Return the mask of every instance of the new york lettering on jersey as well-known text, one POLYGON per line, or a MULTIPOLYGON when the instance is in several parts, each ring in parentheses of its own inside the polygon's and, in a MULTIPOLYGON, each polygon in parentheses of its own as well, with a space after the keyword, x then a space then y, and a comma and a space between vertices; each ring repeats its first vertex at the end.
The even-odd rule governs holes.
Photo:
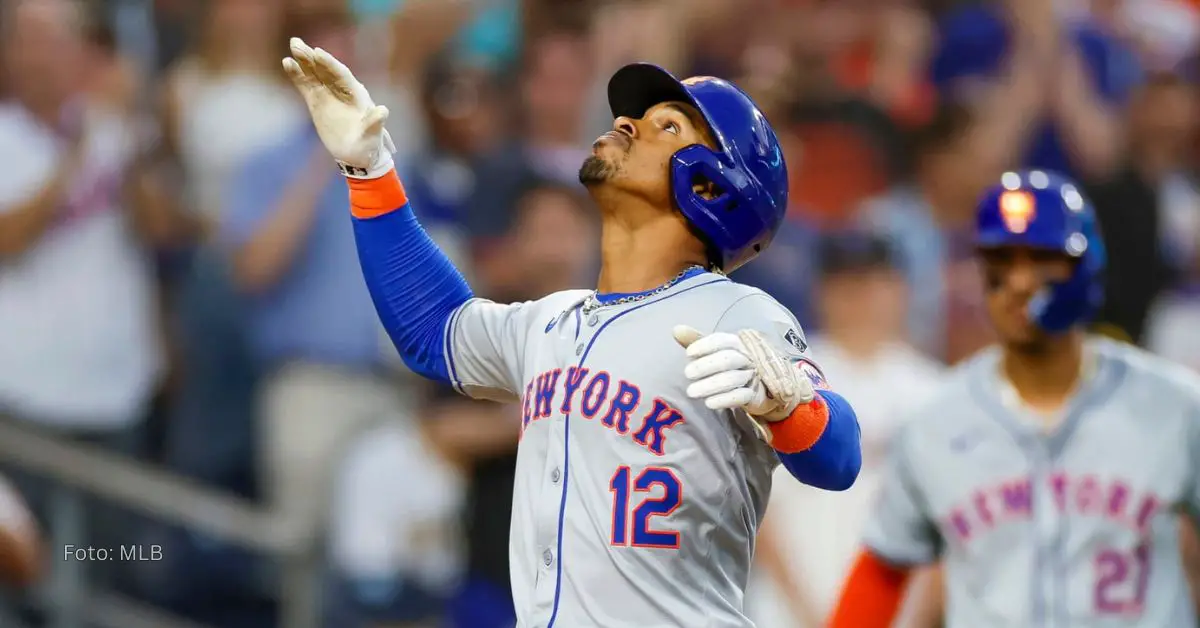
POLYGON ((1003 399, 997 351, 988 351, 960 369, 936 401, 898 435, 892 457, 892 473, 865 537, 871 550, 897 564, 927 563, 944 557, 950 594, 971 602, 950 608, 949 626, 1008 626, 1006 618, 1024 617, 1025 625, 1055 627, 1154 627, 1195 625, 1194 609, 1181 568, 1177 512, 1200 513, 1200 385, 1189 372, 1138 350, 1099 338, 1087 344, 1095 365, 1055 430, 1046 433, 1038 420, 1003 399))
MULTIPOLYGON (((560 293, 534 303, 506 307, 477 300, 459 310, 448 332, 450 370, 464 392, 495 398, 498 389, 522 405, 522 428, 511 535, 511 557, 514 597, 522 626, 637 625, 747 626, 740 600, 777 456, 756 434, 748 418, 711 411, 685 394, 684 352, 672 338, 671 328, 682 322, 703 330, 755 328, 770 336, 777 349, 798 361, 807 347, 793 317, 767 295, 712 273, 700 273, 647 300, 581 312, 585 292, 560 293), (669 603, 654 592, 666 590, 687 603, 669 603)), ((810 362, 806 372, 823 381, 818 368, 810 362)))
POLYGON ((565 370, 557 368, 539 374, 528 383, 522 398, 522 435, 532 421, 550 418, 555 415, 568 416, 574 411, 584 419, 593 420, 621 435, 626 435, 654 455, 663 456, 665 451, 666 430, 684 421, 683 413, 662 398, 647 399, 644 406, 640 387, 624 379, 616 378, 609 371, 591 369, 587 367, 571 366, 565 370), (639 426, 631 434, 631 420, 639 426))

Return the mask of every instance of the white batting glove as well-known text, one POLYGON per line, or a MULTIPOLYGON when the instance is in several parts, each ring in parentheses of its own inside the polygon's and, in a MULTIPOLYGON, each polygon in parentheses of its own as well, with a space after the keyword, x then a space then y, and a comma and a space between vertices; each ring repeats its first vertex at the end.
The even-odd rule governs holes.
POLYGON ((291 38, 290 43, 291 56, 283 60, 283 69, 305 100, 319 137, 338 165, 343 174, 350 178, 372 179, 384 175, 394 167, 392 154, 396 149, 384 126, 389 114, 387 108, 375 104, 366 89, 343 63, 322 49, 314 49, 298 38, 291 38))
MULTIPOLYGON (((722 332, 705 335, 690 326, 678 325, 673 330, 674 339, 685 349, 688 360, 684 373, 690 383, 686 392, 692 399, 704 399, 706 407, 715 410, 742 409, 753 418, 769 422, 779 421, 788 417, 797 406, 810 402, 816 397, 812 382, 791 362, 776 352, 760 332, 750 329, 742 330, 735 334, 722 332)), ((760 433, 770 442, 769 431, 760 428, 760 433)))

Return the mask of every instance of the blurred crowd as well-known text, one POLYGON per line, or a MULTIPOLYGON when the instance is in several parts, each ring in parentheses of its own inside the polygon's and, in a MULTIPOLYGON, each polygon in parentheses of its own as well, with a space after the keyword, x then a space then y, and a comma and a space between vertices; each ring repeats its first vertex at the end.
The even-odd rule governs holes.
MULTIPOLYGON (((1195 180, 1200 1, 1168 0, 0 0, 0 412, 11 421, 140 460, 262 503, 323 543, 326 568, 323 609, 328 626, 512 626, 506 544, 520 409, 466 400, 406 373, 379 326, 359 270, 347 213, 347 191, 279 67, 291 35, 343 58, 388 109, 401 175, 419 219, 484 297, 513 302, 595 282, 597 221, 575 175, 594 138, 612 126, 604 95, 607 77, 625 61, 652 60, 682 74, 731 78, 757 99, 785 143, 791 180, 790 215, 771 249, 733 277, 765 289, 796 313, 833 384, 859 408, 865 464, 859 484, 845 495, 808 490, 785 478, 777 481, 747 605, 762 627, 819 626, 855 550, 888 436, 945 369, 990 341, 969 240, 975 196, 1008 167, 1058 170, 1081 181, 1097 209, 1109 251, 1108 299, 1096 330, 1200 367, 1200 197, 1195 180)), ((278 575, 267 558, 197 534, 96 506, 87 510, 91 538, 163 545, 165 560, 90 576, 103 585, 217 627, 272 627, 278 575)), ((35 591, 14 597, 15 612, 34 624, 53 598, 35 591)), ((46 483, 15 468, 9 472, 39 513, 46 483)))

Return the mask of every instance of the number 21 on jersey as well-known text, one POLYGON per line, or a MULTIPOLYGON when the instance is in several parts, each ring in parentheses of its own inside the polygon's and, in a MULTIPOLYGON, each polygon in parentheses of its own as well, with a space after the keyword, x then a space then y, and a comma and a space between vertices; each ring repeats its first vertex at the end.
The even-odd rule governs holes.
POLYGON ((680 506, 682 499, 682 485, 680 479, 669 468, 648 466, 636 474, 629 466, 619 466, 610 480, 609 488, 613 498, 611 545, 625 547, 675 549, 679 548, 679 532, 653 528, 652 519, 669 516, 680 506))
POLYGON ((1141 613, 1144 609, 1150 571, 1150 549, 1148 544, 1143 543, 1129 552, 1120 552, 1110 549, 1098 553, 1095 558, 1095 566, 1097 577, 1094 599, 1097 611, 1103 614, 1129 615, 1141 613))

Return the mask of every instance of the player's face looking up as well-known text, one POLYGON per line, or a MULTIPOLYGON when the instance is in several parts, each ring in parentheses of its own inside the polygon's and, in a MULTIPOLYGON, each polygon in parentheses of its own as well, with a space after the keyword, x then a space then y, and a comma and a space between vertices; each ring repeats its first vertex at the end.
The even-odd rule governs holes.
POLYGON ((1029 304, 1036 294, 1049 283, 1063 282, 1070 278, 1076 262, 1060 252, 1016 247, 1004 247, 991 249, 981 249, 980 256, 987 293, 986 300, 989 316, 1002 342, 1009 344, 1023 345, 1038 342, 1044 335, 1029 317, 1029 304))
POLYGON ((585 159, 579 173, 580 182, 586 186, 607 185, 648 201, 657 206, 671 208, 669 165, 673 155, 684 147, 699 143, 714 149, 715 144, 699 113, 690 104, 669 102, 652 106, 640 120, 621 116, 614 121, 613 130, 602 135, 594 142, 591 155, 585 159))

